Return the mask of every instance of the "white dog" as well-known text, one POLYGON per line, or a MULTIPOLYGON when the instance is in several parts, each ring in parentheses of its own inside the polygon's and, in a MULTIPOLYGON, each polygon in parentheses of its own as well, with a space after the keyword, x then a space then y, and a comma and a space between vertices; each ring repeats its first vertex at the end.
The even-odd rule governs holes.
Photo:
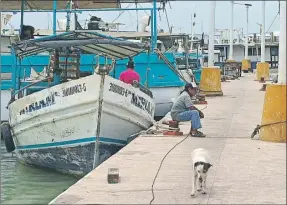
POLYGON ((208 150, 206 150, 202 148, 197 148, 199 149, 195 149, 192 154, 193 174, 194 174, 192 188, 191 196, 194 196, 195 194, 195 189, 198 191, 202 191, 202 194, 206 194, 206 181, 208 169, 212 166, 214 165, 210 164, 210 157, 207 151, 208 150))

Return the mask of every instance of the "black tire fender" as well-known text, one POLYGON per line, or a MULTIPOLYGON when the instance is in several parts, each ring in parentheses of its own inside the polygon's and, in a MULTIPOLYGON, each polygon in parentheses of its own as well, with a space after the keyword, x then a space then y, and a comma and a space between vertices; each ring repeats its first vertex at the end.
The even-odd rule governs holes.
POLYGON ((2 123, 1 126, 1 135, 3 138, 7 152, 9 153, 14 151, 15 150, 15 146, 12 135, 9 123, 2 123))

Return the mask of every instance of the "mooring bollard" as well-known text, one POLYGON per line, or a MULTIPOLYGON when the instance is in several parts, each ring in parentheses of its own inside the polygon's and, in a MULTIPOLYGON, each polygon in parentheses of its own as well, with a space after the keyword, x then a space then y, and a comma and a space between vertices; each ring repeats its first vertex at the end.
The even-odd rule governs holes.
POLYGON ((263 77, 261 77, 259 82, 261 83, 265 83, 265 78, 263 77))
POLYGON ((268 84, 263 84, 262 88, 258 91, 266 91, 266 85, 268 84))
POLYGON ((117 168, 110 168, 109 167, 108 172, 107 180, 109 184, 115 184, 119 183, 119 169, 117 168))

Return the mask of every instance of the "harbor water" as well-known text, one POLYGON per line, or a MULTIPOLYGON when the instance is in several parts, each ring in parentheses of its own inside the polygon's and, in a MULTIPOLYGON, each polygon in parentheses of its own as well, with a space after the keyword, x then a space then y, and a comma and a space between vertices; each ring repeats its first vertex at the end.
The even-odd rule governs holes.
POLYGON ((5 141, 1 140, 1 204, 48 204, 52 200, 58 195, 68 188, 78 180, 78 178, 73 177, 46 170, 36 168, 25 165, 19 163, 14 153, 14 157, 11 153, 7 153, 4 142, 5 141))

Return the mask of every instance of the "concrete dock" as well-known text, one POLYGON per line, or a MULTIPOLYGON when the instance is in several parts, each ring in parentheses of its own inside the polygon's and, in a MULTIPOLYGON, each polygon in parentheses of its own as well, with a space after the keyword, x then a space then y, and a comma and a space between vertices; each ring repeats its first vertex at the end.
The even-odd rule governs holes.
MULTIPOLYGON (((154 185, 155 198, 152 204, 286 204, 286 144, 259 141, 257 136, 253 139, 249 138, 257 124, 261 124, 261 120, 264 97, 264 92, 258 90, 263 86, 258 82, 254 81, 254 74, 244 74, 240 79, 222 83, 223 97, 207 97, 208 107, 203 110, 205 117, 202 121, 203 127, 202 131, 206 134, 206 138, 195 138, 189 137, 169 154, 164 161, 154 185), (191 154, 193 150, 200 147, 208 149, 211 155, 213 167, 210 168, 207 180, 207 194, 196 193, 195 197, 190 196, 192 184, 192 175, 191 154)), ((167 136, 142 136, 133 141, 52 201, 50 204, 149 204, 152 198, 152 184, 160 164, 164 156, 174 145, 185 137, 167 136), (120 176, 120 184, 107 184, 108 168, 119 168, 120 176)), ((179 124, 182 132, 187 135, 191 125, 187 122, 179 124)))

